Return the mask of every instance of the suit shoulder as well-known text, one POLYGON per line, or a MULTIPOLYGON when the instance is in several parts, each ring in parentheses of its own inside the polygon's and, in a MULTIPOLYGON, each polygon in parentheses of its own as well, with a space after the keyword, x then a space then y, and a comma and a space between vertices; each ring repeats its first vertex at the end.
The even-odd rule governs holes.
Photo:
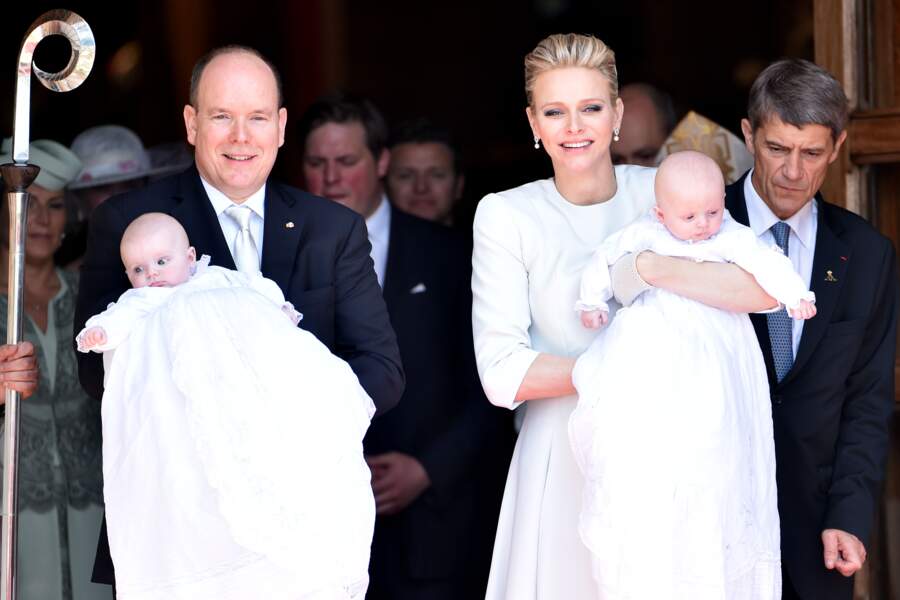
POLYGON ((178 193, 180 178, 189 174, 185 173, 169 176, 151 183, 146 186, 126 191, 112 196, 99 205, 92 214, 92 218, 101 220, 109 219, 111 214, 118 214, 124 221, 124 225, 143 214, 151 212, 170 212, 172 200, 178 193))
POLYGON ((350 209, 336 202, 279 182, 270 181, 267 185, 271 185, 279 194, 289 199, 295 208, 305 214, 307 218, 315 219, 317 226, 330 224, 339 228, 343 226, 348 228, 359 221, 363 221, 362 217, 350 209))
POLYGON ((893 247, 892 241, 881 233, 868 221, 862 217, 846 209, 819 199, 819 210, 823 211, 823 216, 827 222, 841 227, 845 237, 850 239, 856 244, 870 245, 876 247, 893 247))

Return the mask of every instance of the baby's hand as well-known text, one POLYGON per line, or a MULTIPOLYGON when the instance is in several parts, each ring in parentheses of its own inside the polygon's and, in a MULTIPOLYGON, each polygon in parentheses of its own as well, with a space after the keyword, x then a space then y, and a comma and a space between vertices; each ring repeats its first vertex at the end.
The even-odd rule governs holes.
POLYGON ((102 327, 96 326, 85 330, 78 340, 78 350, 84 352, 90 351, 98 346, 105 344, 107 340, 106 332, 102 327))
POLYGON ((595 310, 581 312, 581 320, 584 327, 590 329, 598 329, 605 325, 608 321, 608 311, 597 309, 595 310))
POLYGON ((801 300, 796 308, 788 309, 788 313, 793 319, 803 320, 810 319, 816 315, 816 308, 814 304, 806 300, 801 300))

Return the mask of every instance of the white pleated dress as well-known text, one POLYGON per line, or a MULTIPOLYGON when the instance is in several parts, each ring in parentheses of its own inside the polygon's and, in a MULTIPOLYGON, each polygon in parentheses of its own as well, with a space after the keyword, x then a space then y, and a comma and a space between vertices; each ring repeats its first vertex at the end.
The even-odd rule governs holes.
MULTIPOLYGON (((596 579, 602 600, 778 600, 781 596, 780 546, 771 409, 766 368, 748 315, 719 310, 660 289, 651 289, 617 314, 577 362, 572 378, 580 397, 570 420, 570 436, 576 461, 587 479, 579 531, 592 553, 596 579)), ((727 213, 718 235, 694 244, 677 240, 650 213, 609 238, 598 250, 583 276, 579 309, 599 309, 610 294, 608 266, 624 254, 647 249, 663 255, 737 264, 753 275, 768 293, 789 307, 816 299, 779 249, 762 244, 752 230, 733 221, 727 213)))
POLYGON ((294 326, 285 313, 292 312, 274 281, 203 264, 190 281, 173 288, 141 288, 127 291, 114 306, 86 323, 105 327, 109 341, 101 350, 115 350, 107 367, 103 405, 103 475, 110 549, 116 572, 118 598, 125 600, 245 600, 250 597, 271 600, 360 600, 364 597, 375 507, 361 442, 375 408, 347 364, 330 353, 313 335, 294 326))
MULTIPOLYGON (((516 408, 515 395, 529 366, 540 352, 576 357, 586 350, 597 333, 583 328, 572 308, 578 297, 581 274, 595 249, 606 237, 646 212, 653 203, 654 169, 631 166, 616 166, 617 194, 605 203, 588 206, 573 205, 559 194, 552 179, 536 181, 511 190, 486 196, 479 204, 474 223, 473 279, 473 329, 478 368, 488 399, 498 406, 516 408)), ((575 396, 527 401, 527 409, 510 467, 497 532, 486 599, 492 600, 593 600, 599 597, 592 578, 590 556, 577 531, 584 481, 573 456, 567 433, 568 419, 577 402, 575 396)))

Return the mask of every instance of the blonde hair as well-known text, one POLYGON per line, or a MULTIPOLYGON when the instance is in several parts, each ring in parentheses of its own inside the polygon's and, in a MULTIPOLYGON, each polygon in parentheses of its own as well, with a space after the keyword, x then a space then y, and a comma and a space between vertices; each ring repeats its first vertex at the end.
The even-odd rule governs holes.
POLYGON ((608 80, 612 101, 618 98, 618 83, 614 52, 603 42, 594 36, 570 33, 568 34, 554 34, 542 40, 525 58, 525 88, 528 105, 532 105, 533 101, 532 95, 536 78, 544 72, 558 68, 573 67, 583 67, 597 70, 608 80))

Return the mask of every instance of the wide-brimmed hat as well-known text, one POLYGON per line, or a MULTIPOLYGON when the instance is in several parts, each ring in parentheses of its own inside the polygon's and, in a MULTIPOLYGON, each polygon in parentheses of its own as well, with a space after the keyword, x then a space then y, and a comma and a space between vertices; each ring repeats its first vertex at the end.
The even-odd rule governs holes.
MULTIPOLYGON (((41 139, 30 142, 29 147, 29 163, 40 167, 40 171, 34 183, 48 190, 59 191, 63 189, 72 181, 81 170, 82 164, 77 155, 64 145, 52 140, 41 139)), ((0 164, 12 163, 12 138, 5 138, 0 146, 0 164)))
POLYGON ((72 149, 83 162, 83 168, 69 188, 75 190, 122 182, 157 175, 165 169, 154 168, 141 140, 131 129, 117 125, 103 125, 90 128, 81 133, 73 140, 72 149))

